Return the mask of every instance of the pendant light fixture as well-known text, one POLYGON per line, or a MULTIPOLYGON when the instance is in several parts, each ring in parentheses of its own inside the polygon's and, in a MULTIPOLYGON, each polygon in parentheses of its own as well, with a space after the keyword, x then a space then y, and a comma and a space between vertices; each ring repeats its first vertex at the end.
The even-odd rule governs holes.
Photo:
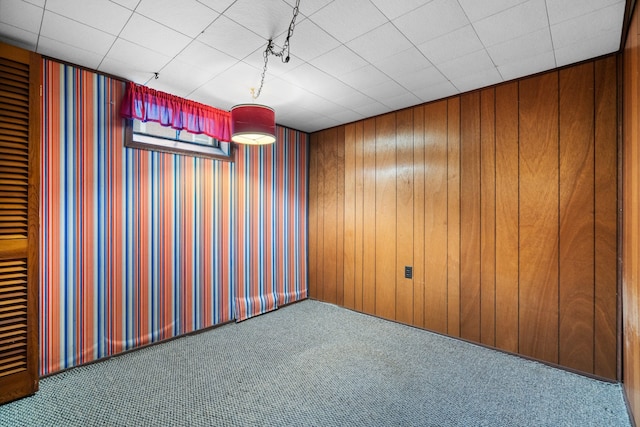
MULTIPOLYGON (((276 139, 275 134, 275 111, 271 108, 267 106, 253 103, 254 104, 242 104, 232 107, 231 112, 231 123, 232 141, 238 143, 252 145, 261 145, 274 143, 276 139)), ((269 39, 267 46, 263 54, 264 62, 260 85, 257 92, 251 89, 251 94, 254 101, 259 97, 262 90, 267 69, 269 55, 273 55, 280 58, 283 63, 288 63, 290 59, 290 39, 293 34, 295 23, 299 10, 299 6, 300 0, 296 0, 296 3, 293 9, 293 17, 288 29, 288 33, 281 51, 275 51, 273 40, 269 39)))

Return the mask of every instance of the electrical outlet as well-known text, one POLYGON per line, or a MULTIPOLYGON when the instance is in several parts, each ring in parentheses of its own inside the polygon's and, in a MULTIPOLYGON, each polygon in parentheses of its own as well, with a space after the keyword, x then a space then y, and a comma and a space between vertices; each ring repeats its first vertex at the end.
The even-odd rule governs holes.
POLYGON ((412 266, 405 266, 405 278, 412 279, 412 266))

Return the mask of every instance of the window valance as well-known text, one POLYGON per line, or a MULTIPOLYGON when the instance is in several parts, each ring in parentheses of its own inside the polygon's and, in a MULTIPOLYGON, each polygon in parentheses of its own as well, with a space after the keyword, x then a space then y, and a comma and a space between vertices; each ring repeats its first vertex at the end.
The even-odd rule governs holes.
POLYGON ((186 130, 192 133, 208 135, 221 141, 228 142, 231 138, 231 125, 229 112, 212 107, 149 88, 129 81, 121 105, 121 116, 125 118, 156 122, 179 130, 186 130))

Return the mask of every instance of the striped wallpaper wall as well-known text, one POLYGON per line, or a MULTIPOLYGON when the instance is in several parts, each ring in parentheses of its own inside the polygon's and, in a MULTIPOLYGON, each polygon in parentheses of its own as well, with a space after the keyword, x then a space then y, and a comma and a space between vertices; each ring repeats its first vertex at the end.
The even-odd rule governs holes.
POLYGON ((239 149, 234 163, 123 148, 124 128, 118 110, 125 84, 117 80, 44 59, 42 108, 40 298, 40 374, 44 375, 143 345, 235 319, 241 320, 306 297, 306 218, 307 134, 278 127, 278 143, 268 147, 239 149))

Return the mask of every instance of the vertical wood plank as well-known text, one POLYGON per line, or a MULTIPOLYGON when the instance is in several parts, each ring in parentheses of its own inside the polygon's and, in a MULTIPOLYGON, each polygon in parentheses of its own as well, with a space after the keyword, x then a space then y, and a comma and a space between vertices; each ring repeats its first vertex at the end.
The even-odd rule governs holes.
POLYGON ((360 121, 355 124, 355 141, 354 145, 355 151, 355 254, 354 289, 354 310, 363 311, 363 284, 364 252, 364 122, 360 121))
POLYGON ((622 296, 624 340, 623 353, 623 382, 632 413, 637 420, 640 415, 640 352, 639 337, 640 304, 638 304, 639 271, 638 252, 640 239, 639 235, 638 212, 640 200, 639 193, 640 166, 639 149, 640 133, 637 118, 640 113, 640 85, 637 80, 640 73, 640 38, 638 34, 640 27, 640 15, 636 7, 630 26, 624 53, 624 75, 623 126, 624 130, 623 143, 623 222, 622 239, 623 243, 622 264, 622 296))
POLYGON ((460 96, 460 105, 461 128, 460 137, 460 337, 478 342, 480 341, 480 303, 481 299, 480 286, 480 212, 481 174, 480 96, 480 92, 476 91, 460 96))
POLYGON ((355 138, 355 131, 356 125, 352 123, 345 126, 344 147, 344 247, 343 255, 344 259, 343 281, 344 287, 344 305, 346 308, 355 309, 355 297, 356 241, 355 235, 356 223, 356 161, 355 138))
POLYGON ((554 363, 558 362, 558 139, 558 74, 554 72, 519 81, 519 119, 520 151, 519 167, 520 171, 520 210, 519 215, 520 237, 520 259, 519 264, 520 280, 519 324, 520 354, 554 363))
POLYGON ((396 299, 395 320, 408 324, 412 324, 414 319, 413 305, 414 295, 414 279, 408 279, 404 277, 404 266, 410 266, 415 269, 413 253, 414 249, 414 215, 413 144, 413 109, 406 109, 396 113, 396 145, 397 149, 396 200, 397 209, 396 252, 396 299))
POLYGON ((309 157, 309 166, 308 221, 308 228, 309 232, 308 241, 308 293, 310 298, 314 299, 318 299, 317 260, 317 245, 318 233, 317 229, 318 223, 317 219, 319 207, 317 199, 318 173, 318 155, 319 145, 318 141, 319 137, 318 133, 310 134, 309 145, 310 152, 309 157))
POLYGON ((519 204, 519 179, 518 82, 497 86, 496 92, 496 254, 496 347, 513 352, 518 352, 519 314, 518 310, 519 296, 519 204))
POLYGON ((425 225, 424 221, 425 217, 425 155, 424 134, 424 107, 420 106, 413 109, 413 189, 414 209, 413 216, 414 220, 413 253, 414 276, 413 281, 413 325, 419 327, 424 327, 424 303, 425 269, 424 259, 425 247, 425 225))
POLYGON ((595 339, 594 374, 617 380, 617 303, 616 299, 617 289, 616 253, 617 249, 617 197, 617 95, 617 72, 616 57, 612 56, 595 62, 595 308, 594 331, 595 339))
POLYGON ((323 301, 336 304, 337 300, 337 247, 337 184, 336 131, 334 127, 333 129, 322 131, 324 159, 323 166, 324 173, 323 182, 323 203, 322 208, 324 212, 323 251, 324 274, 322 283, 323 289, 323 301))
POLYGON ((425 183, 424 240, 425 275, 424 296, 424 326, 428 329, 442 333, 447 333, 448 315, 448 247, 447 243, 448 235, 448 161, 447 128, 448 100, 428 104, 424 106, 424 179, 425 183))
POLYGON ((363 312, 370 314, 375 314, 376 308, 376 238, 377 231, 376 224, 376 119, 368 119, 364 121, 363 138, 363 156, 364 160, 363 169, 363 243, 363 312))
POLYGON ((317 284, 316 295, 319 300, 324 301, 326 285, 325 280, 324 234, 324 220, 326 208, 324 204, 325 184, 326 186, 325 176, 327 172, 325 163, 326 151, 324 133, 319 133, 317 141, 317 159, 316 163, 317 167, 317 197, 318 203, 317 216, 316 263, 316 276, 317 284))
POLYGON ((593 320, 594 314, 594 138, 593 108, 594 92, 593 86, 594 67, 592 61, 581 65, 559 70, 559 148, 560 161, 559 202, 560 208, 559 255, 559 364, 585 372, 593 372, 594 338, 593 320))
POLYGON ((396 206, 396 176, 397 172, 396 155, 396 113, 376 117, 375 156, 375 209, 376 213, 375 220, 376 235, 375 244, 375 269, 376 280, 375 315, 389 319, 395 319, 396 295, 396 225, 397 221, 396 206))
POLYGON ((495 284, 496 272, 495 268, 496 254, 496 180, 495 113, 496 109, 495 102, 495 87, 481 91, 481 225, 481 295, 480 300, 481 310, 481 333, 480 342, 487 345, 495 346, 496 311, 495 296, 495 284))
POLYGON ((448 195, 447 220, 447 283, 447 333, 456 337, 460 336, 460 97, 454 97, 447 101, 448 112, 447 117, 447 191, 448 195))
POLYGON ((345 146, 344 142, 345 138, 345 127, 341 126, 337 128, 336 142, 337 184, 336 228, 336 303, 341 306, 344 305, 344 224, 345 201, 344 197, 345 193, 345 146))

